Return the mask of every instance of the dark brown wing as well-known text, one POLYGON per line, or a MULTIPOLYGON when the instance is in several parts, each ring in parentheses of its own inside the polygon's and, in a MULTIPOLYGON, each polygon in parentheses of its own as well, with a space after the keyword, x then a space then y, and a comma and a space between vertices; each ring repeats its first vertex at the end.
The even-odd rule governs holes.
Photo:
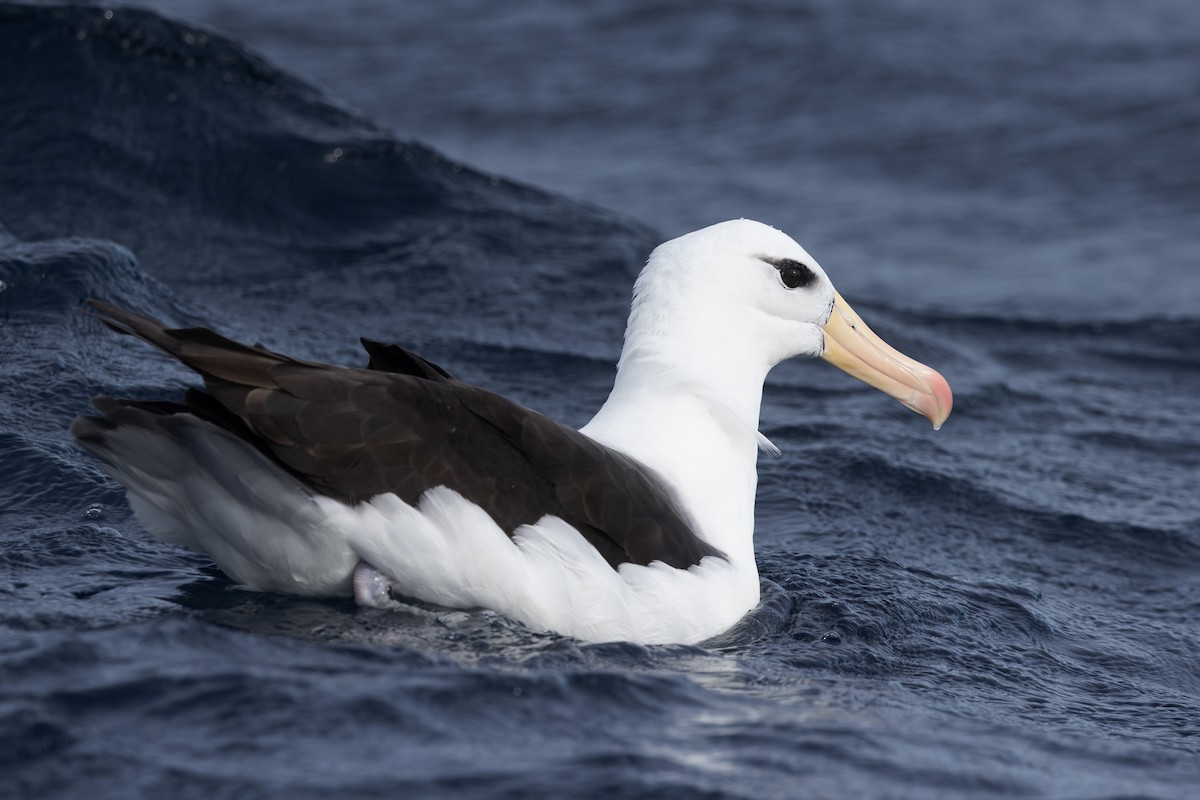
POLYGON ((413 504, 427 488, 446 485, 482 507, 508 533, 551 513, 577 528, 610 564, 663 562, 682 569, 718 552, 698 538, 670 488, 648 468, 545 416, 488 391, 450 377, 446 371, 394 345, 364 342, 375 369, 357 369, 307 362, 235 342, 204 328, 169 329, 152 319, 97 301, 89 301, 113 330, 139 337, 179 359, 202 375, 208 394, 192 390, 185 401, 192 412, 244 438, 319 492, 354 503, 388 491, 413 504))
POLYGON ((364 338, 359 340, 369 355, 368 369, 387 372, 412 375, 435 381, 453 379, 452 375, 438 365, 412 353, 397 345, 381 343, 364 338))

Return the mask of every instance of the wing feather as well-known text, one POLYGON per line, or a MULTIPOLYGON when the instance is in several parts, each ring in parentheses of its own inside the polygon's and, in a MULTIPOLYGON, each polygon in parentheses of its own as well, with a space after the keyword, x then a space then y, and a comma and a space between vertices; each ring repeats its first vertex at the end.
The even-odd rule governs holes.
MULTIPOLYGON (((666 482, 643 465, 539 413, 479 387, 454 379, 445 370, 399 347, 364 340, 373 369, 359 369, 308 362, 236 342, 205 328, 169 329, 156 320, 97 301, 89 301, 113 330, 146 340, 201 374, 208 392, 190 391, 183 405, 160 404, 162 414, 192 412, 244 438, 317 491, 354 503, 389 491, 411 504, 433 486, 447 486, 483 508, 508 534, 547 515, 557 516, 576 528, 610 564, 663 562, 682 569, 720 553, 697 536, 692 523, 666 482)), ((106 399, 97 407, 107 413, 123 402, 106 399)), ((143 400, 138 407, 156 408, 143 400)))

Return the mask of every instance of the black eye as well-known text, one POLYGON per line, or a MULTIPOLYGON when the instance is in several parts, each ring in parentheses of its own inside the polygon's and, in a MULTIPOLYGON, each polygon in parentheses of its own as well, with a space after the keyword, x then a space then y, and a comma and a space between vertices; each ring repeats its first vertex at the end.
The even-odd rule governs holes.
POLYGON ((762 259, 778 269, 783 283, 789 289, 805 287, 813 283, 816 277, 810 268, 800 262, 790 259, 767 259, 762 259))
POLYGON ((780 269, 780 273, 784 284, 789 288, 796 288, 806 282, 807 278, 811 274, 806 268, 797 266, 787 266, 780 269))

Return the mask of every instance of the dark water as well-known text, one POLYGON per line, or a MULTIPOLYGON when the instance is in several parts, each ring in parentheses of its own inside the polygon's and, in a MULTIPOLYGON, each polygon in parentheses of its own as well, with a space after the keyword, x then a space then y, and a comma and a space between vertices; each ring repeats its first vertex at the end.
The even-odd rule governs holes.
POLYGON ((741 3, 700 11, 694 3, 436 3, 239 3, 199 0, 154 5, 187 24, 128 9, 0 6, 0 797, 443 797, 610 796, 886 798, 1191 798, 1200 796, 1200 250, 1200 7, 1191 2, 741 3), (738 215, 759 218, 796 235, 885 339, 942 370, 956 390, 956 413, 937 435, 896 404, 817 363, 783 364, 769 381, 762 426, 785 456, 761 463, 757 537, 765 602, 738 630, 705 647, 584 646, 479 612, 377 611, 236 590, 201 557, 152 541, 132 518, 119 490, 68 441, 64 428, 95 392, 148 397, 179 391, 190 378, 137 344, 104 334, 80 306, 91 295, 318 359, 358 360, 357 335, 403 342, 459 373, 577 425, 599 406, 610 384, 632 277, 660 239, 738 215))

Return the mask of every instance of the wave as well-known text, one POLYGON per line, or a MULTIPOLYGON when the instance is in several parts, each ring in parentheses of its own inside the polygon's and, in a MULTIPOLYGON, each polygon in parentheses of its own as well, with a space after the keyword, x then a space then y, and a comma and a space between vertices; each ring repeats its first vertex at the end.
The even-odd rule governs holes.
MULTIPOLYGON (((1002 475, 989 475, 974 469, 965 470, 954 460, 934 462, 904 455, 902 448, 891 454, 871 449, 862 444, 818 441, 805 447, 805 463, 820 464, 820 469, 805 476, 805 490, 798 502, 810 495, 820 500, 812 524, 820 525, 826 514, 843 511, 848 519, 882 537, 893 531, 898 537, 924 541, 918 532, 928 518, 936 519, 937 530, 966 532, 994 543, 1026 541, 1066 549, 1058 557, 1092 560, 1131 573, 1158 575, 1162 569, 1186 571, 1200 565, 1200 541, 1189 526, 1167 527, 1089 516, 1081 510, 1070 511, 1047 506, 1042 496, 1024 494, 1002 475)), ((769 467, 762 470, 759 493, 763 514, 773 514, 776 506, 794 507, 797 501, 786 488, 797 477, 778 475, 769 467)), ((995 558, 994 547, 966 547, 948 554, 963 566, 976 557, 995 558)), ((975 566, 986 573, 995 567, 985 560, 975 566)))
POLYGON ((118 244, 108 241, 70 238, 28 243, 12 241, 0 248, 0 312, 9 323, 36 327, 51 323, 63 317, 68 310, 75 308, 87 297, 104 297, 115 292, 144 308, 169 315, 182 314, 183 310, 173 292, 164 284, 143 270, 131 252, 118 244))
POLYGON ((23 241, 76 236, 117 240, 162 275, 184 279, 299 273, 417 244, 453 263, 481 252, 532 263, 603 264, 629 270, 630 255, 646 251, 655 238, 646 228, 618 215, 465 167, 418 142, 402 141, 383 128, 334 104, 315 88, 279 70, 235 42, 144 10, 0 5, 0 117, 6 120, 0 153, 21 193, 0 193, 0 222, 23 241))

